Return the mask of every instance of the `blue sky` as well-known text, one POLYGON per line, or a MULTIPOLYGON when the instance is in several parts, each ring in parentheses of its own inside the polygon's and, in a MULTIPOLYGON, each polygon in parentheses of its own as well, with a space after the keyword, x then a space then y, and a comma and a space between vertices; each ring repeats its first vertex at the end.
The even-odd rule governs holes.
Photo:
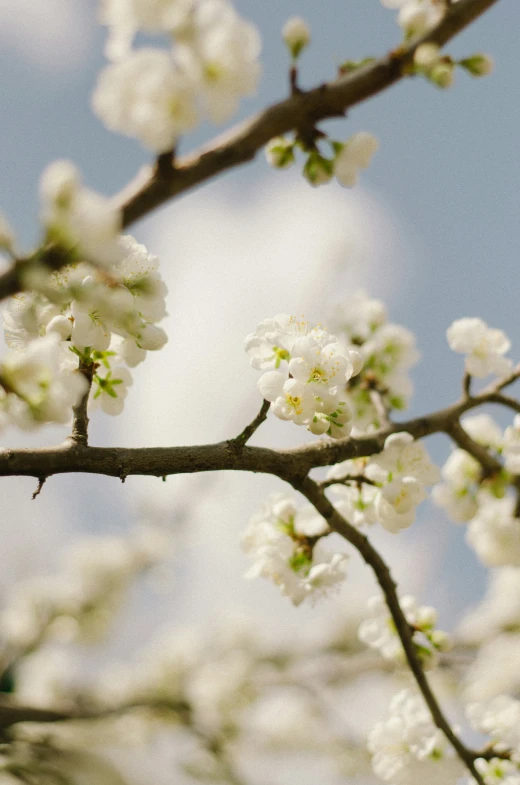
MULTIPOLYGON (((95 418, 92 434, 95 443, 155 444, 218 439, 231 433, 256 410, 255 377, 247 370, 237 338, 273 312, 303 306, 316 317, 359 285, 388 300, 392 320, 415 330, 423 359, 414 376, 416 391, 411 414, 438 408, 459 395, 462 360, 448 351, 445 328, 459 316, 482 316, 489 324, 506 330, 513 341, 512 356, 518 358, 518 252, 520 241, 518 210, 520 104, 518 100, 518 34, 520 8, 515 0, 503 0, 447 48, 456 57, 483 50, 494 57, 497 69, 488 79, 472 80, 461 71, 452 90, 440 91, 420 80, 408 80, 352 111, 347 119, 323 125, 341 140, 357 130, 370 130, 380 138, 381 148, 358 191, 346 192, 336 185, 313 191, 296 172, 271 172, 262 158, 164 209, 132 230, 168 268, 172 333, 166 362, 157 356, 138 369, 126 414, 116 422, 95 418), (229 368, 240 381, 231 391, 219 381, 228 398, 214 400, 202 430, 190 423, 188 402, 207 384, 207 376, 229 368), (297 244, 303 221, 307 229, 305 247, 297 244), (175 404, 186 414, 167 421, 175 404), (199 309, 189 324, 190 296, 199 309), (250 228, 261 225, 252 250, 250 228)), ((93 0, 7 0, 0 8, 0 139, 0 206, 14 226, 26 248, 38 238, 38 178, 45 165, 56 158, 70 158, 80 166, 87 184, 109 195, 119 190, 150 157, 136 142, 107 133, 89 108, 89 96, 103 62, 104 31, 97 27, 93 0)), ((400 40, 393 15, 374 0, 237 1, 237 8, 259 26, 264 42, 264 74, 257 97, 244 102, 237 120, 287 94, 287 58, 278 33, 287 16, 298 13, 310 21, 314 41, 302 61, 301 82, 304 87, 332 77, 340 61, 384 53, 400 40)), ((22 571, 42 563, 43 543, 52 549, 78 529, 119 530, 127 524, 134 495, 157 485, 130 479, 123 489, 108 478, 54 478, 36 503, 29 502, 32 480, 5 480, 14 528, 27 526, 17 553, 30 541, 35 554, 22 571), (48 522, 48 536, 41 533, 41 521, 48 522)), ((241 594, 240 557, 236 553, 236 532, 262 497, 280 485, 266 480, 224 477, 209 483, 208 499, 196 516, 202 540, 214 530, 215 500, 225 494, 233 500, 218 520, 234 518, 220 556, 209 545, 203 559, 194 558, 182 579, 193 604, 186 613, 211 613, 212 604, 231 604, 241 594), (239 565, 227 581, 218 580, 229 559, 239 565), (201 590, 198 576, 207 575, 212 561, 216 569, 201 590)), ((444 566, 441 582, 430 573, 427 600, 455 610, 475 599, 483 584, 483 572, 462 543, 462 530, 444 522, 438 510, 428 510, 406 541, 414 554, 430 555, 444 566)), ((271 422, 259 440, 289 444, 292 437, 271 422)), ((276 595, 247 589, 252 603, 267 612, 276 595)), ((205 126, 182 143, 187 151, 217 133, 205 126)), ((447 453, 445 440, 432 441, 431 452, 439 461, 447 453)), ((168 483, 172 497, 188 491, 185 478, 168 483)), ((397 571, 406 583, 407 574, 397 558, 397 571)), ((391 554, 397 546, 388 540, 381 545, 391 554)), ((55 441, 56 429, 38 439, 55 441)))

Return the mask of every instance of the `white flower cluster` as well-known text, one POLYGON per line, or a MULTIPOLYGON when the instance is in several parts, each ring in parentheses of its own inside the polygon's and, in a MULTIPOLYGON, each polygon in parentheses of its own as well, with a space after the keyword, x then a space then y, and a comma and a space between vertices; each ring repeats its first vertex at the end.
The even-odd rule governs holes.
POLYGON ((488 450, 497 460, 501 455, 504 459, 504 470, 490 476, 486 476, 479 462, 463 449, 455 449, 442 468, 443 482, 433 489, 432 496, 435 502, 446 510, 452 519, 458 522, 469 522, 466 538, 484 564, 494 567, 507 565, 520 566, 520 521, 516 513, 516 499, 506 491, 510 479, 508 472, 515 473, 518 468, 518 422, 516 416, 513 426, 507 427, 505 434, 490 416, 482 414, 462 419, 461 424, 474 441, 488 450))
POLYGON ((422 442, 416 442, 410 434, 402 432, 387 437, 383 451, 367 459, 343 462, 333 467, 329 473, 329 479, 340 479, 344 476, 356 478, 350 483, 345 485, 338 483, 332 485, 332 489, 339 498, 335 505, 351 524, 358 526, 380 522, 383 527, 394 534, 414 523, 417 505, 427 497, 426 486, 437 482, 439 478, 439 468, 432 464, 422 442))
POLYGON ((245 349, 254 368, 265 371, 257 385, 264 399, 271 401, 274 414, 281 419, 291 421, 298 425, 306 425, 311 432, 318 435, 326 434, 334 438, 342 438, 350 434, 352 414, 345 401, 346 382, 361 369, 361 359, 359 353, 352 349, 343 350, 336 337, 320 327, 309 328, 308 323, 280 313, 276 317, 261 322, 254 333, 245 338, 245 349))
POLYGON ((478 378, 483 378, 491 374, 505 377, 511 370, 512 364, 511 360, 502 356, 509 350, 511 345, 508 337, 502 330, 491 328, 480 318, 462 318, 453 322, 447 331, 447 338, 450 348, 454 351, 467 355, 465 361, 465 369, 467 373, 478 378))
POLYGON ((166 332, 156 324, 166 315, 165 297, 167 289, 158 271, 158 258, 148 254, 145 248, 129 236, 123 236, 117 241, 118 261, 107 270, 101 270, 84 262, 64 267, 61 271, 38 279, 39 291, 25 292, 11 299, 3 313, 6 342, 13 351, 7 354, 0 368, 0 381, 5 394, 0 399, 0 417, 27 429, 43 421, 68 422, 72 408, 88 387, 84 376, 76 372, 79 362, 92 370, 93 379, 92 396, 107 414, 121 413, 132 377, 126 366, 133 367, 144 360, 148 350, 159 350, 167 341, 166 332))
POLYGON ((67 552, 63 569, 51 576, 36 577, 19 586, 14 597, 0 615, 0 638, 9 651, 31 650, 44 641, 95 641, 102 637, 119 609, 126 592, 133 578, 166 559, 172 535, 158 527, 137 527, 130 537, 93 537, 67 552))
MULTIPOLYGON (((12 424, 24 430, 30 430, 45 422, 66 423, 70 420, 72 411, 88 388, 86 380, 77 370, 77 363, 60 340, 59 335, 48 335, 29 342, 21 351, 7 352, 0 363, 0 429, 12 424)), ((12 314, 18 312, 11 311, 9 315, 10 322, 12 314)), ((24 319, 21 313, 20 320, 24 319)))
POLYGON ((326 594, 330 588, 342 582, 345 577, 346 557, 345 553, 334 553, 326 551, 321 544, 321 538, 330 533, 326 522, 311 505, 298 509, 290 495, 274 495, 264 504, 263 509, 252 517, 242 537, 242 548, 253 560, 253 565, 246 574, 247 578, 265 577, 274 581, 280 588, 283 594, 290 597, 294 605, 299 605, 308 597, 314 598, 326 594))
POLYGON ((389 707, 390 716, 386 721, 378 722, 369 735, 368 748, 372 755, 372 767, 377 776, 391 785, 434 785, 455 783, 463 772, 462 766, 453 753, 441 731, 435 727, 423 698, 418 694, 409 689, 404 689, 393 697, 389 707))
POLYGON ((387 8, 399 10, 398 19, 398 23, 404 32, 407 38, 424 34, 439 22, 442 18, 445 12, 445 7, 444 3, 437 0, 381 0, 382 4, 387 8))
MULTIPOLYGON (((476 459, 464 450, 457 448, 452 451, 441 471, 443 482, 433 488, 432 497, 436 504, 444 508, 455 522, 465 522, 474 517, 479 508, 479 503, 485 502, 489 494, 502 495, 504 486, 502 478, 484 478, 482 468, 476 459), (487 493, 481 492, 482 487, 487 493)), ((503 451, 504 437, 501 429, 489 415, 481 414, 462 418, 461 425, 473 440, 493 453, 497 456, 503 451)))
POLYGON ((266 147, 266 157, 269 164, 276 168, 287 168, 295 162, 295 147, 301 147, 308 155, 303 171, 305 177, 311 185, 316 186, 326 184, 335 176, 338 182, 345 187, 353 187, 357 184, 360 171, 368 168, 372 158, 379 148, 379 143, 376 137, 368 132, 363 131, 355 134, 344 142, 330 141, 333 153, 333 158, 329 158, 322 154, 317 148, 309 152, 302 140, 283 137, 274 137, 266 147))
MULTIPOLYGON (((450 645, 449 639, 446 633, 435 629, 437 621, 437 611, 431 606, 418 606, 414 597, 408 595, 401 598, 400 605, 407 621, 414 631, 413 637, 417 652, 421 659, 424 668, 432 668, 437 664, 440 652, 446 651, 450 645)), ((380 596, 374 596, 369 600, 368 605, 369 616, 360 625, 358 635, 360 640, 370 647, 379 651, 383 657, 401 664, 405 663, 405 654, 394 624, 384 599, 380 596)))
POLYGON ((255 27, 241 18, 228 0, 102 0, 100 18, 110 29, 106 55, 113 61, 101 74, 92 98, 94 110, 110 130, 139 139, 143 144, 157 153, 163 153, 173 149, 179 137, 196 126, 205 114, 215 123, 225 122, 236 110, 241 97, 254 94, 260 73, 259 61, 260 39, 255 27), (164 34, 176 42, 172 50, 152 48, 131 49, 133 39, 139 30, 149 34, 164 34))
POLYGON ((387 312, 383 303, 369 297, 361 291, 354 296, 349 304, 337 312, 334 322, 334 330, 346 348, 358 350, 363 359, 362 372, 349 382, 347 400, 354 414, 355 433, 365 432, 382 426, 381 418, 373 401, 374 391, 380 397, 382 406, 388 410, 393 408, 400 410, 406 408, 413 389, 407 370, 419 360, 419 354, 416 348, 414 335, 404 327, 388 322, 387 312))

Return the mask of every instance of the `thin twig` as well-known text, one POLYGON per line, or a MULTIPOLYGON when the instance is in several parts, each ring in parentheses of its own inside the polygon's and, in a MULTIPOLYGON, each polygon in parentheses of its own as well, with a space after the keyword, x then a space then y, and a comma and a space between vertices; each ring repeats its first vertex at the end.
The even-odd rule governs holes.
POLYGON ((512 371, 511 373, 504 377, 503 377, 487 386, 481 391, 483 394, 495 392, 499 392, 507 386, 513 383, 520 378, 520 364, 518 364, 512 371))
POLYGON ((488 397, 488 402, 492 403, 496 403, 512 409, 512 410, 520 414, 520 402, 512 397, 501 393, 494 394, 490 394, 488 397))
POLYGON ((88 403, 94 372, 94 363, 87 364, 80 360, 78 372, 82 374, 88 385, 86 390, 77 406, 73 408, 73 421, 70 441, 75 445, 88 446, 88 426, 89 422, 88 413, 88 403))
POLYGON ((356 548, 366 563, 371 567, 382 590, 408 663, 420 691, 427 705, 435 725, 442 731, 479 785, 484 785, 484 781, 476 769, 474 762, 480 753, 467 748, 454 732, 429 685, 413 640, 413 632, 400 606, 395 583, 387 565, 365 536, 347 522, 333 506, 316 483, 307 477, 302 481, 293 483, 293 487, 305 496, 322 516, 327 520, 331 528, 340 534, 356 548))
POLYGON ((260 410, 252 422, 244 428, 244 429, 240 434, 229 441, 230 445, 241 448, 245 445, 256 431, 266 419, 270 406, 270 402, 266 400, 263 400, 260 410))
POLYGON ((35 500, 39 495, 41 492, 44 484, 47 478, 46 476, 42 476, 38 478, 38 484, 36 489, 33 493, 32 496, 32 500, 35 500))
POLYGON ((493 457, 485 447, 473 440, 457 419, 455 420, 446 428, 446 433, 454 440, 459 447, 467 452, 475 458, 482 467, 486 476, 491 476, 500 473, 503 467, 499 460, 493 457))
POLYGON ((351 483, 357 484, 359 486, 365 484, 378 487, 378 483, 362 475, 354 475, 346 474, 337 478, 330 478, 316 483, 320 488, 324 489, 333 485, 351 483))

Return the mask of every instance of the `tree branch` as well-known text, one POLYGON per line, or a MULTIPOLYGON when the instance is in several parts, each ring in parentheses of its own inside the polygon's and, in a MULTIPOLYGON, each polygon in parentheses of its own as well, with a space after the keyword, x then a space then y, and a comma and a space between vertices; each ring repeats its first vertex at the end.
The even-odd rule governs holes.
MULTIPOLYGON (((243 445, 238 450, 233 440, 207 445, 144 448, 104 447, 88 446, 68 440, 57 446, 32 449, 0 449, 0 476, 17 476, 48 477, 54 474, 78 472, 100 474, 122 478, 132 475, 148 475, 160 477, 177 474, 230 470, 256 472, 272 474, 286 480, 303 478, 314 468, 331 465, 349 459, 374 455, 383 449, 386 438, 393 433, 405 431, 417 439, 436 433, 443 432, 459 440, 464 437, 468 446, 470 436, 458 430, 457 423, 462 414, 486 403, 503 403, 494 392, 481 393, 468 399, 462 399, 439 411, 399 423, 395 423, 370 435, 333 441, 322 439, 297 448, 279 450, 243 445)), ((489 471, 497 471, 498 463, 489 463, 489 471)), ((486 451, 471 440, 471 448, 486 451)))
POLYGON ((303 125, 345 115, 347 110, 386 89, 401 79, 412 62, 416 48, 423 42, 434 42, 441 46, 445 44, 499 0, 460 0, 457 4, 449 8, 440 23, 423 38, 417 39, 376 61, 347 74, 332 82, 320 85, 312 90, 299 92, 235 127, 199 151, 178 160, 170 177, 161 177, 158 172, 147 168, 115 198, 115 202, 123 211, 123 225, 128 226, 165 202, 226 170, 250 161, 274 137, 298 130, 303 125))
POLYGON ((387 565, 365 536, 347 522, 332 505, 318 485, 308 477, 301 481, 292 483, 294 488, 304 496, 328 522, 331 528, 342 536, 356 548, 366 563, 371 567, 382 590, 408 663, 420 691, 427 705, 435 725, 442 731, 479 785, 485 784, 475 767, 474 760, 482 754, 466 747, 454 732, 429 685, 413 640, 413 632, 400 606, 395 583, 387 565))
MULTIPOLYGON (((348 109, 370 98, 388 88, 408 74, 417 47, 423 42, 432 42, 442 46, 494 5, 499 0, 460 0, 456 4, 450 5, 440 23, 425 36, 411 41, 377 60, 308 91, 297 92, 285 100, 271 106, 215 139, 198 151, 174 161, 169 156, 167 166, 163 155, 153 166, 147 166, 113 200, 116 207, 122 210, 123 229, 131 225, 171 199, 230 169, 253 160, 256 155, 272 138, 327 119, 344 116, 348 109)), ((25 262, 19 262, 0 276, 0 300, 25 288, 23 276, 25 262)), ((55 269, 56 260, 43 253, 41 261, 55 269)))

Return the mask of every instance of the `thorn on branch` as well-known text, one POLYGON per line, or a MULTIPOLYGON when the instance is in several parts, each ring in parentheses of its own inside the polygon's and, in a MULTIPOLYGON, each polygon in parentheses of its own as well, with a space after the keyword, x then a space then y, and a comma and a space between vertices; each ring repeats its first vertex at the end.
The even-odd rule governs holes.
POLYGON ((32 495, 32 500, 35 500, 37 496, 41 493, 44 484, 45 484, 47 477, 45 476, 40 476, 38 479, 38 484, 36 489, 32 495))

